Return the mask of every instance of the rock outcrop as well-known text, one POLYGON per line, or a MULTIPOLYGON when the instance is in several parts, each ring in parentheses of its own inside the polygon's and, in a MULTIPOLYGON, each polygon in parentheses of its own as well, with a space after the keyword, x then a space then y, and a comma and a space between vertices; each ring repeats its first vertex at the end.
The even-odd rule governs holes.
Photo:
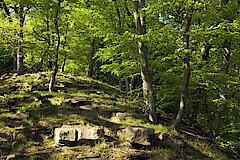
POLYGON ((154 133, 156 131, 152 128, 139 128, 137 127, 133 128, 129 127, 127 128, 122 130, 122 132, 124 135, 127 141, 132 142, 130 143, 135 143, 143 145, 151 145, 151 141, 150 139, 154 133))

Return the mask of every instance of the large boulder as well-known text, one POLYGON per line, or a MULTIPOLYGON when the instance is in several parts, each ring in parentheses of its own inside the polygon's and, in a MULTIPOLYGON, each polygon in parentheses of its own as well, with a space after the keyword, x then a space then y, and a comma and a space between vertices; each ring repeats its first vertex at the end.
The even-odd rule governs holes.
POLYGON ((127 141, 132 142, 130 143, 135 143, 143 145, 151 145, 151 143, 149 142, 151 142, 150 138, 151 138, 155 131, 153 128, 139 128, 137 127, 133 128, 129 127, 127 128, 122 130, 122 132, 127 141))
POLYGON ((73 142, 77 142, 81 140, 91 140, 91 141, 100 139, 104 134, 104 130, 99 128, 86 128, 82 126, 73 126, 75 127, 67 126, 69 127, 61 128, 57 128, 56 127, 54 136, 55 144, 63 143, 66 144, 73 142))

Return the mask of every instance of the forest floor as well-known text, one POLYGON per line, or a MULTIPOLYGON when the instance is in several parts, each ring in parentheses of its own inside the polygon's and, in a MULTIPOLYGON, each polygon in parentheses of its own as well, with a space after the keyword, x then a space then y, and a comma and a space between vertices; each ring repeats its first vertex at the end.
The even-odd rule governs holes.
POLYGON ((10 75, 5 75, 0 78, 0 159, 16 159, 20 160, 29 159, 39 160, 72 159, 154 159, 158 160, 179 159, 234 159, 234 157, 226 154, 213 145, 209 145, 206 137, 200 132, 191 126, 183 124, 178 131, 169 129, 169 125, 175 117, 168 115, 163 112, 158 111, 159 121, 159 125, 153 125, 148 122, 142 111, 143 107, 143 103, 138 100, 133 100, 115 87, 109 85, 98 81, 83 77, 59 73, 56 78, 55 92, 49 92, 48 88, 50 73, 42 72, 41 73, 27 74, 19 76, 16 74, 10 75), (94 141, 88 141, 74 145, 56 145, 54 139, 54 130, 65 125, 81 125, 102 128, 104 129, 104 137, 94 141), (126 140, 119 132, 128 127, 153 128, 156 133, 167 134, 171 140, 163 140, 157 145, 152 146, 136 145, 126 140), (85 113, 84 116, 78 112, 79 108, 73 104, 78 99, 82 99, 85 103, 89 103, 96 108, 96 112, 85 113), (124 119, 117 116, 117 113, 130 113, 132 117, 124 119), (184 145, 179 147, 178 142, 183 142, 184 145))

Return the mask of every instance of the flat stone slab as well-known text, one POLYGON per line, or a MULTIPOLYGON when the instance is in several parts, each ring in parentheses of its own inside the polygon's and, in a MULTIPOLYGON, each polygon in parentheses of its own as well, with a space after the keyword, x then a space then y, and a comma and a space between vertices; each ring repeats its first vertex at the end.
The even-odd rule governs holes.
POLYGON ((96 128, 93 128, 89 129, 76 129, 77 133, 77 140, 86 139, 92 140, 96 140, 100 138, 104 135, 104 130, 102 129, 96 128))
POLYGON ((155 131, 153 128, 141 128, 135 127, 133 128, 129 127, 127 128, 122 130, 122 132, 124 135, 127 141, 130 141, 132 143, 137 143, 143 145, 151 145, 151 143, 149 142, 151 142, 150 138, 151 138, 155 131))
POLYGON ((56 128, 55 131, 54 137, 55 143, 59 143, 59 141, 72 141, 70 142, 76 141, 76 130, 73 128, 56 128))
POLYGON ((11 115, 8 116, 9 119, 19 120, 20 121, 28 118, 29 116, 29 112, 21 112, 23 113, 19 113, 11 115))
POLYGON ((62 128, 56 128, 55 131, 54 136, 55 144, 58 144, 64 142, 77 142, 81 140, 97 140, 104 136, 104 130, 99 128, 86 128, 82 126, 77 127, 73 126, 75 127, 68 126, 70 127, 62 128))
POLYGON ((121 120, 126 120, 128 118, 133 118, 133 115, 130 113, 125 113, 120 112, 116 113, 116 116, 121 120))
POLYGON ((82 96, 80 97, 75 97, 75 98, 70 100, 71 103, 78 103, 80 101, 86 101, 86 97, 82 96))
POLYGON ((80 106, 79 109, 79 114, 82 116, 84 116, 96 118, 98 117, 98 113, 96 108, 91 105, 83 105, 85 106, 80 106))
POLYGON ((82 96, 78 96, 80 97, 76 97, 70 100, 69 101, 70 105, 75 106, 91 105, 92 105, 92 102, 87 100, 86 97, 82 96))

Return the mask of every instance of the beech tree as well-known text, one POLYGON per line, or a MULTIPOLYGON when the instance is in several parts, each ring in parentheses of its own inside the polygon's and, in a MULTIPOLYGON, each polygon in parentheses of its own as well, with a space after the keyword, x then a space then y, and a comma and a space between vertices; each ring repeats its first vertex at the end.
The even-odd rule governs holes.
MULTIPOLYGON (((138 41, 139 49, 140 63, 142 82, 143 80, 143 93, 145 100, 146 105, 149 109, 149 120, 154 123, 156 124, 157 122, 156 108, 155 105, 154 96, 151 79, 149 74, 148 67, 147 48, 147 47, 142 39, 140 37, 139 43, 138 41)), ((142 35, 146 34, 146 21, 144 16, 140 16, 139 14, 139 10, 145 7, 145 0, 140 0, 142 1, 133 1, 133 6, 135 22, 137 35, 141 36, 142 35)))
MULTIPOLYGON (((228 73, 230 62, 231 51, 232 45, 231 38, 226 36, 223 41, 222 45, 223 49, 223 53, 222 57, 220 73, 222 83, 220 84, 219 89, 219 101, 217 109, 214 114, 214 115, 210 132, 210 139, 211 139, 215 138, 218 130, 220 121, 224 111, 226 104, 224 104, 224 102, 227 98, 226 86, 226 82, 225 78, 228 73)), ((234 14, 235 12, 237 13, 239 5, 240 5, 240 1, 236 1, 235 4, 228 4, 230 3, 229 0, 220 0, 219 3, 220 3, 221 11, 220 10, 222 17, 220 18, 224 21, 225 21, 230 24, 234 22, 235 17, 239 15, 238 14, 234 14), (229 10, 228 9, 233 11, 229 13, 227 10, 229 10)), ((222 30, 225 32, 231 32, 231 28, 227 27, 222 30)))
POLYGON ((55 48, 55 52, 54 67, 53 71, 51 75, 51 79, 49 85, 49 91, 53 91, 54 86, 57 72, 58 72, 58 54, 60 43, 60 35, 58 21, 58 17, 60 10, 61 0, 58 0, 58 1, 55 13, 54 20, 55 28, 56 36, 57 40, 55 48))

